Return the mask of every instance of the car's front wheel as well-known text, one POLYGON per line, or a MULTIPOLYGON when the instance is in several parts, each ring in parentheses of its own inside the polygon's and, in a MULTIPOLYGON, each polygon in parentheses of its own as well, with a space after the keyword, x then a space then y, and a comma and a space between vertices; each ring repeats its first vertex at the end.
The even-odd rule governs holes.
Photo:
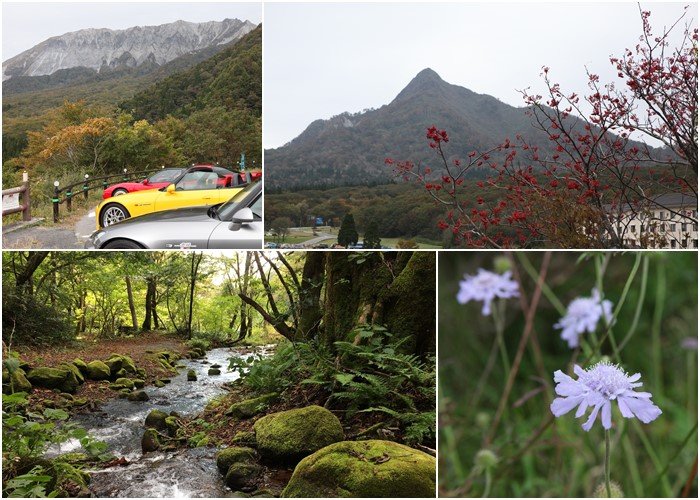
POLYGON ((120 204, 116 203, 108 203, 102 210, 100 214, 100 226, 105 227, 114 224, 123 220, 130 217, 128 210, 120 204))
POLYGON ((101 248, 108 249, 143 249, 143 247, 135 242, 128 240, 122 239, 110 241, 101 248))

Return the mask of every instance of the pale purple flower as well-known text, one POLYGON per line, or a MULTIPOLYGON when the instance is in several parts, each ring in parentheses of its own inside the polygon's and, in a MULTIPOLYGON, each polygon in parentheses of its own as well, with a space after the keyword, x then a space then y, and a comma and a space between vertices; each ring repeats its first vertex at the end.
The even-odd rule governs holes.
POLYGON ((483 301, 482 314, 486 316, 491 313, 491 303, 496 298, 511 298, 519 296, 519 290, 518 283, 511 279, 512 271, 507 271, 502 274, 497 274, 480 268, 475 276, 465 274, 463 279, 460 283, 460 289, 457 295, 457 300, 460 304, 464 304, 470 301, 483 301))
POLYGON ((562 329, 561 338, 567 341, 570 348, 576 348, 579 344, 579 336, 585 332, 593 333, 595 330, 600 319, 603 318, 608 326, 612 320, 612 302, 608 300, 602 300, 598 289, 593 289, 591 297, 580 297, 575 299, 568 305, 566 315, 560 319, 560 321, 554 325, 554 329, 562 329))
POLYGON ((555 388, 556 394, 560 396, 551 403, 551 411, 557 417, 562 416, 578 406, 575 417, 579 418, 584 415, 589 407, 594 408, 582 428, 589 432, 600 411, 604 429, 611 429, 612 402, 617 401, 622 417, 631 418, 635 417, 644 423, 648 423, 656 419, 663 412, 651 402, 651 394, 647 392, 635 392, 634 389, 643 385, 638 381, 642 376, 638 373, 630 376, 618 366, 605 362, 599 362, 585 371, 578 365, 574 365, 574 372, 579 378, 575 380, 558 369, 554 374, 555 388))

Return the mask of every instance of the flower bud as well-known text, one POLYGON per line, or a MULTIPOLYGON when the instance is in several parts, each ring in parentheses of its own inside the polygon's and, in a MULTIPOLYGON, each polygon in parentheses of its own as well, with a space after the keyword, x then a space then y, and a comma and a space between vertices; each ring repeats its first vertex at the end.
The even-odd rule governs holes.
POLYGON ((485 471, 494 468, 497 464, 499 460, 496 454, 490 450, 486 449, 482 449, 476 454, 475 459, 475 464, 478 471, 485 471))
POLYGON ((491 423, 491 417, 489 413, 483 411, 477 413, 475 419, 477 426, 482 429, 487 429, 491 423))
POLYGON ((494 259, 493 264, 494 271, 498 273, 502 274, 512 269, 511 260, 504 256, 499 256, 494 259))
MULTIPOLYGON (((612 481, 610 483, 610 488, 611 498, 624 498, 623 492, 620 486, 616 482, 612 481)), ((595 490, 593 496, 595 498, 606 498, 608 497, 605 483, 603 482, 598 485, 595 490)))

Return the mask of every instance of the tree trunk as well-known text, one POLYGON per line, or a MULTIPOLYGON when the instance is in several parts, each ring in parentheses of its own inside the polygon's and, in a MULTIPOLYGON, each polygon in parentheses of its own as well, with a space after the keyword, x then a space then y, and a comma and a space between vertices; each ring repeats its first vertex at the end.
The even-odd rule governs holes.
POLYGON ((299 285, 299 325, 297 334, 297 338, 303 339, 314 338, 318 335, 321 321, 323 317, 321 309, 320 301, 324 278, 324 260, 325 255, 321 252, 309 252, 306 257, 302 274, 302 279, 299 285))
POLYGON ((193 318, 194 296, 198 270, 199 266, 203 257, 203 253, 192 253, 189 293, 189 308, 187 320, 186 334, 188 339, 192 339, 192 322, 193 318))
POLYGON ((17 291, 20 297, 27 295, 31 296, 33 293, 32 278, 39 266, 45 259, 49 255, 49 251, 35 251, 30 253, 26 263, 21 271, 17 273, 15 282, 17 291))
POLYGON ((154 303, 155 289, 155 277, 149 276, 146 280, 147 284, 147 288, 145 300, 145 317, 142 326, 142 331, 151 331, 151 325, 152 317, 157 329, 157 321, 155 313, 154 303))
POLYGON ((128 300, 128 303, 132 321, 132 328, 134 332, 138 330, 138 323, 137 319, 135 306, 134 301, 131 280, 127 274, 125 277, 126 288, 128 300))

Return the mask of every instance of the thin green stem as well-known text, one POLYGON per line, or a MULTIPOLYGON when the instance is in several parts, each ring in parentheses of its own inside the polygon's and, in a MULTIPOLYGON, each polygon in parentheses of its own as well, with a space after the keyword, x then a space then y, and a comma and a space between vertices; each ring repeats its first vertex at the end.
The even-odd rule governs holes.
POLYGON ((607 428, 605 431, 605 461, 604 465, 605 471, 605 482, 607 497, 610 498, 612 497, 611 493, 610 480, 610 433, 607 428))
POLYGON ((623 340, 619 345, 619 349, 622 350, 631 338, 634 333, 636 332, 643 307, 646 293, 649 267, 649 257, 645 253, 642 263, 642 272, 640 289, 633 320, 623 340))
POLYGON ((491 472, 489 468, 487 468, 485 472, 485 476, 486 482, 484 493, 483 492, 482 498, 484 498, 489 497, 492 483, 492 479, 491 472))
POLYGON ((504 337, 505 323, 504 316, 505 312, 503 307, 504 301, 500 300, 492 309, 492 314, 496 331, 496 334, 505 375, 505 380, 507 381, 509 377, 511 367, 504 337))
POLYGON ((675 496, 666 475, 667 470, 662 467, 658 456, 655 452, 649 440, 641 426, 637 421, 633 419, 632 424, 635 430, 652 462, 657 473, 657 477, 661 480, 661 484, 664 491, 664 496, 671 497, 675 496))
POLYGON ((634 496, 639 497, 644 497, 644 491, 637 461, 629 436, 625 433, 622 439, 622 447, 628 463, 634 491, 634 496))
MULTIPOLYGON (((566 314, 566 309, 553 291, 546 283, 542 283, 541 286, 542 292, 548 300, 555 308, 562 317, 566 314)), ((525 252, 514 252, 514 253, 529 276, 536 284, 539 279, 539 273, 532 265, 525 255, 525 252)))
POLYGON ((666 294, 666 275, 664 261, 659 261, 657 268, 657 278, 655 302, 654 312, 652 320, 652 338, 651 353, 654 370, 653 374, 655 383, 654 394, 661 399, 663 396, 663 382, 661 356, 661 338, 660 333, 663 316, 665 298, 666 294))

